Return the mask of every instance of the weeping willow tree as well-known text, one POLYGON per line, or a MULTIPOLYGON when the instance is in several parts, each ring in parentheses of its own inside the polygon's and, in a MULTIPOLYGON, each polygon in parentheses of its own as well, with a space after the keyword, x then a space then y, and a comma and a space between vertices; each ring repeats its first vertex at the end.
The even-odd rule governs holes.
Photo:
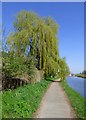
POLYGON ((15 57, 17 56, 21 57, 25 57, 26 61, 30 56, 34 56, 35 59, 37 64, 36 63, 36 68, 44 71, 44 75, 47 76, 51 76, 51 75, 55 76, 57 73, 59 66, 60 66, 58 62, 60 60, 58 48, 58 40, 57 36, 58 30, 58 24, 50 17, 43 18, 36 14, 32 12, 22 11, 21 12, 17 14, 16 19, 14 23, 14 32, 10 34, 9 38, 8 36, 8 41, 7 41, 10 47, 10 51, 15 57))
POLYGON ((58 62, 59 66, 59 76, 61 79, 65 79, 66 76, 70 74, 70 71, 68 66, 66 62, 66 58, 65 57, 61 59, 61 57, 58 62))

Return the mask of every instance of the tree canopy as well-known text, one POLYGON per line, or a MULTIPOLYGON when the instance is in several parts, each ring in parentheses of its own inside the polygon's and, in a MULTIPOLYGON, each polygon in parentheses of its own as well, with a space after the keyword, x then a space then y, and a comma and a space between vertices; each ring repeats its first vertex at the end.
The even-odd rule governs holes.
POLYGON ((57 23, 51 18, 50 17, 46 17, 45 19, 42 18, 36 14, 32 12, 29 12, 23 11, 18 14, 14 23, 14 27, 15 29, 14 33, 10 33, 12 34, 8 37, 8 42, 10 45, 10 49, 12 53, 18 56, 26 56, 25 53, 27 53, 27 57, 29 57, 30 54, 35 57, 36 61, 37 59, 37 63, 36 67, 39 69, 43 69, 47 75, 51 74, 51 72, 55 74, 58 67, 58 61, 59 57, 58 46, 58 41, 57 37, 58 27, 57 23))

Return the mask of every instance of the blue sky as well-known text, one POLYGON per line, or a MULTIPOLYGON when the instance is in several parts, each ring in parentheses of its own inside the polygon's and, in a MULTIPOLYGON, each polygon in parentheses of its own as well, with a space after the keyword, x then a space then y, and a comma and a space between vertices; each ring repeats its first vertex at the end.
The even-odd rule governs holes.
POLYGON ((3 3, 3 4, 2 8, 3 12, 2 16, 3 24, 6 28, 8 32, 9 31, 13 29, 13 22, 15 19, 16 13, 20 12, 22 10, 33 11, 37 13, 41 16, 43 17, 47 16, 51 16, 52 18, 56 20, 59 25, 59 32, 57 36, 58 36, 59 40, 59 52, 61 57, 66 57, 67 62, 70 68, 71 72, 76 73, 83 71, 84 67, 84 3, 80 2, 73 3, 73 2, 70 3, 66 2, 48 3, 32 3, 27 2, 27 3, 22 2, 20 3, 17 2, 13 3, 3 3))
MULTIPOLYGON (((2 3, 0 1, 0 16, 3 16, 2 15, 2 3)), ((1 22, 1 17, 0 18, 0 24, 1 22)))

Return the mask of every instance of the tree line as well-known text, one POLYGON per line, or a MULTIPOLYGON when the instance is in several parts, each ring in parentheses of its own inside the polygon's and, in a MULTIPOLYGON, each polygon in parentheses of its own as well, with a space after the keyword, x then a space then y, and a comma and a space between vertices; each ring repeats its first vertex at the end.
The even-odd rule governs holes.
POLYGON ((66 62, 65 58, 60 58, 58 46, 58 40, 57 36, 59 27, 55 20, 54 21, 51 17, 47 17, 43 18, 41 17, 37 14, 33 12, 21 11, 22 12, 18 13, 14 22, 14 31, 10 33, 11 34, 7 37, 6 48, 7 46, 6 51, 4 47, 3 48, 2 54, 3 60, 3 70, 2 68, 3 76, 3 81, 5 82, 8 77, 12 78, 12 77, 16 78, 17 77, 21 78, 23 77, 27 77, 28 81, 34 82, 34 77, 36 74, 36 72, 37 70, 42 71, 43 75, 44 78, 52 76, 54 77, 57 76, 63 78, 61 79, 65 78, 65 76, 69 74, 69 68, 66 62))

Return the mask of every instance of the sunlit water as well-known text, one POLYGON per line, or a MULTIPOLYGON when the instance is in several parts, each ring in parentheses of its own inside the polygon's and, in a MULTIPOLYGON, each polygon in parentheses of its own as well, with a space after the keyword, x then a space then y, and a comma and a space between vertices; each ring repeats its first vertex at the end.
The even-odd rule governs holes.
POLYGON ((67 79, 67 84, 80 94, 82 96, 86 98, 86 79, 78 77, 69 77, 65 78, 67 79))

